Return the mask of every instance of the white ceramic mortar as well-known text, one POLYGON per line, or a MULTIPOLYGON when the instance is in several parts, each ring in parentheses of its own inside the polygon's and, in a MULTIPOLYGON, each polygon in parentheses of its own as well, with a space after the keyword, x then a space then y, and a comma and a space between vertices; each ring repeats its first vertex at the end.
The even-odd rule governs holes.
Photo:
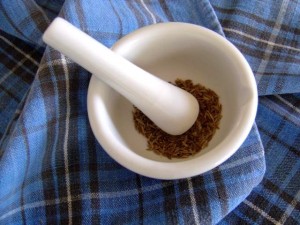
POLYGON ((146 139, 135 130, 132 115, 133 106, 125 98, 94 76, 91 79, 88 92, 88 113, 91 126, 97 139, 109 155, 123 166, 135 172, 149 177, 163 179, 174 179, 190 177, 209 171, 222 163, 235 153, 245 140, 250 131, 255 119, 258 101, 257 89, 254 77, 250 67, 245 59, 238 49, 220 35, 203 27, 182 23, 163 23, 142 28, 124 37, 115 44, 112 50, 149 72, 167 81, 173 81, 177 78, 190 79, 195 83, 199 83, 213 90, 219 95, 222 106, 222 117, 219 129, 207 147, 195 155, 186 159, 169 159, 146 150, 146 139))

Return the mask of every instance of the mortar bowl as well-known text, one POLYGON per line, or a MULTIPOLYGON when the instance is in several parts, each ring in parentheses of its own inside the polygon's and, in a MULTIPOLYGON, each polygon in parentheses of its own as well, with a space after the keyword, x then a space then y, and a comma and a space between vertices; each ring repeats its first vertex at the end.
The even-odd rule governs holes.
POLYGON ((220 35, 206 28, 191 24, 171 22, 147 26, 137 30, 120 39, 111 49, 117 53, 147 71, 167 81, 175 82, 176 78, 193 80, 194 85, 198 83, 216 92, 219 96, 222 107, 222 117, 219 128, 213 137, 208 146, 193 156, 182 159, 170 159, 147 150, 147 140, 135 130, 132 114, 133 105, 121 95, 93 75, 88 88, 88 116, 93 133, 105 151, 120 164, 130 170, 148 177, 160 179, 177 179, 195 176, 206 172, 218 166, 235 153, 245 140, 251 129, 255 119, 258 102, 257 88, 253 73, 247 61, 236 47, 220 35))

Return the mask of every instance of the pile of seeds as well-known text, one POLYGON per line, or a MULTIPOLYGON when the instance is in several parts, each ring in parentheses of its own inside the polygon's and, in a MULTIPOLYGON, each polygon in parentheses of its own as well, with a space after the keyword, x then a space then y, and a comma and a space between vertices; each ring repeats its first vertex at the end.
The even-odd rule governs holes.
POLYGON ((194 155, 202 149, 206 147, 218 128, 221 117, 222 105, 220 104, 218 95, 213 91, 199 84, 195 84, 190 80, 185 80, 177 79, 174 85, 175 85, 191 93, 199 102, 199 114, 197 119, 193 126, 188 131, 183 134, 174 136, 166 133, 159 128, 138 109, 135 106, 133 113, 134 124, 137 131, 147 138, 148 150, 154 151, 156 153, 168 157, 169 159, 174 158, 185 158, 194 155))

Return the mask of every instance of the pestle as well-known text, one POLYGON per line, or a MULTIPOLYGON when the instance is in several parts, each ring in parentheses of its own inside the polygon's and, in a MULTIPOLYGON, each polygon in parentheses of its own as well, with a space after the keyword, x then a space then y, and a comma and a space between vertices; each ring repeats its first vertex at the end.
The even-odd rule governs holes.
POLYGON ((65 55, 77 63, 118 92, 126 98, 139 109, 162 130, 172 135, 179 135, 187 131, 193 125, 197 118, 199 111, 199 106, 197 100, 189 93, 155 76, 140 68, 103 45, 62 18, 56 18, 50 25, 45 32, 43 36, 44 42, 65 55))

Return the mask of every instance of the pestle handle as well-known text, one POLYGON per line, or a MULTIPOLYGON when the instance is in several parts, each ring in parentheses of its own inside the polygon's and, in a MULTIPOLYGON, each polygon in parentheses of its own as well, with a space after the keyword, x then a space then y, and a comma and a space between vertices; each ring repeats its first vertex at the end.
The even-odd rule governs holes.
POLYGON ((50 25, 44 33, 43 38, 44 42, 55 49, 59 51, 80 65, 114 89, 126 98, 138 108, 159 127, 164 131, 173 135, 178 135, 183 133, 189 129, 193 124, 198 116, 199 108, 197 100, 189 93, 145 71, 106 47, 62 18, 56 18, 50 25))

